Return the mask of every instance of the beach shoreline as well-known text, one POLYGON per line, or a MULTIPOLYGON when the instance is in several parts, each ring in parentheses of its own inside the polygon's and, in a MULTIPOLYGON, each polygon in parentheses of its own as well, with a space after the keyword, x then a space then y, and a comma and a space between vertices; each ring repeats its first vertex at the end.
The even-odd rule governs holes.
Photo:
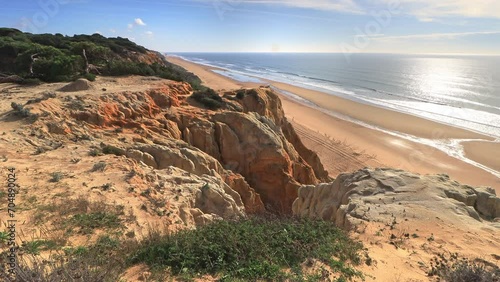
MULTIPOLYGON (((227 90, 250 87, 258 87, 264 84, 270 85, 276 89, 292 93, 317 105, 321 105, 322 110, 304 104, 283 93, 279 93, 287 117, 305 128, 299 135, 304 139, 305 135, 315 133, 314 143, 304 142, 318 152, 326 167, 335 167, 329 164, 333 160, 339 161, 334 152, 325 149, 326 144, 343 142, 356 150, 348 153, 376 157, 366 158, 356 166, 343 166, 354 170, 363 165, 370 166, 387 166, 423 174, 447 174, 454 179, 472 185, 492 186, 500 195, 500 178, 494 174, 499 163, 492 151, 500 151, 500 143, 494 142, 492 137, 411 115, 361 103, 328 94, 283 83, 266 80, 262 83, 240 82, 212 71, 217 68, 194 63, 175 56, 167 56, 167 60, 181 66, 199 76, 206 86, 218 90, 227 90), (480 165, 489 167, 492 171, 487 171, 458 158, 453 157, 436 148, 376 129, 380 128, 429 140, 474 140, 474 142, 463 142, 463 155, 480 165), (345 116, 369 125, 368 127, 352 121, 346 120, 332 114, 345 116), (324 140, 316 142, 321 135, 324 140)), ((331 176, 335 178, 338 173, 347 172, 340 169, 329 169, 331 176)), ((346 146, 338 150, 348 150, 346 146)))

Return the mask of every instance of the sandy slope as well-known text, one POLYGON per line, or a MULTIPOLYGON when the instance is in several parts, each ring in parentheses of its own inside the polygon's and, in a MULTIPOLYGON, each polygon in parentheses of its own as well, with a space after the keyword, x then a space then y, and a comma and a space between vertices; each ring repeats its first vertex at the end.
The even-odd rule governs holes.
MULTIPOLYGON (((298 131, 305 143, 313 147, 315 151, 319 152, 320 157, 333 177, 340 172, 352 171, 362 166, 387 166, 424 174, 446 173, 458 181, 472 185, 482 185, 494 187, 500 195, 500 179, 490 173, 452 157, 432 147, 413 142, 397 137, 328 115, 315 109, 298 103, 282 95, 282 102, 288 118, 303 127, 298 131), (343 166, 336 163, 339 159, 332 152, 331 146, 338 152, 351 158, 358 154, 375 157, 375 159, 364 157, 362 162, 352 166, 343 166), (315 135, 317 142, 310 142, 310 135, 315 135)), ((312 101, 328 109, 372 124, 425 138, 467 138, 491 140, 491 138, 472 132, 389 110, 361 104, 315 91, 305 89, 281 83, 269 82, 275 87, 288 91, 312 101)), ((225 89, 254 86, 255 84, 238 82, 209 71, 214 68, 188 62, 176 57, 168 57, 169 61, 182 66, 200 77, 207 86, 216 89, 225 89)), ((474 160, 492 168, 498 167, 499 159, 492 151, 499 143, 491 143, 481 142, 471 145, 465 144, 466 154, 474 160)))

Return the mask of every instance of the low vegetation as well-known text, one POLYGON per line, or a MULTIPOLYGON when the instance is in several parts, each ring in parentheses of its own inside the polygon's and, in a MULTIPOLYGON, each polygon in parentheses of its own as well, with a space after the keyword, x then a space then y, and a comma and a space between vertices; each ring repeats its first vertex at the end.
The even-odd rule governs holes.
MULTIPOLYGON (((66 199, 62 201, 36 207, 36 212, 31 220, 40 226, 40 237, 34 238, 25 238, 25 234, 18 234, 19 240, 23 242, 19 247, 18 256, 19 261, 16 265, 16 276, 9 276, 8 272, 11 267, 3 263, 0 264, 0 281, 11 281, 15 282, 36 281, 42 282, 61 281, 80 281, 113 282, 120 281, 119 277, 124 271, 126 254, 131 253, 131 248, 139 244, 134 240, 121 240, 125 222, 130 222, 134 218, 125 214, 123 206, 108 204, 102 201, 94 202, 84 198, 75 199, 66 199), (84 235, 91 243, 80 246, 69 247, 69 237, 75 235, 79 236, 84 235)), ((0 257, 5 257, 10 250, 5 246, 9 237, 8 232, 0 232, 0 257)))
POLYGON ((13 110, 15 115, 16 115, 22 118, 26 118, 30 121, 32 121, 32 122, 37 120, 39 116, 36 114, 31 113, 31 111, 27 108, 24 107, 24 105, 17 103, 13 102, 11 103, 11 107, 13 110))
POLYGON ((83 198, 77 198, 79 199, 67 200, 63 203, 55 203, 51 205, 39 206, 33 218, 35 224, 45 223, 52 220, 54 228, 65 230, 66 233, 93 234, 95 230, 111 230, 120 229, 125 226, 123 223, 126 218, 123 206, 115 206, 109 205, 103 202, 91 202, 83 198))
POLYGON ((64 174, 60 172, 55 172, 51 173, 51 179, 48 181, 55 183, 56 183, 63 179, 64 178, 64 174))
POLYGON ((39 255, 41 251, 47 250, 51 250, 56 248, 56 242, 55 242, 51 240, 34 240, 32 241, 24 242, 22 246, 21 245, 21 250, 28 254, 39 255))
MULTIPOLYGON (((348 281, 364 277, 354 267, 362 262, 362 245, 350 239, 347 234, 327 222, 286 218, 270 218, 254 217, 237 221, 219 221, 194 230, 186 230, 173 234, 164 235, 158 231, 150 230, 150 236, 141 241, 118 232, 101 233, 89 245, 59 248, 52 241, 39 239, 26 244, 25 250, 29 250, 18 267, 17 281, 118 281, 121 274, 128 268, 137 264, 144 263, 150 266, 151 276, 147 281, 165 281, 175 276, 182 281, 188 281, 206 274, 212 275, 221 281, 325 281, 333 277, 339 281, 348 281), (315 261, 324 263, 322 267, 313 267, 315 261), (40 254, 47 250, 52 250, 49 257, 40 254)), ((95 212, 93 205, 80 198, 64 206, 54 207, 56 217, 76 218, 70 214, 79 214, 85 208, 95 212)), ((0 279, 5 278, 5 269, 0 269, 0 279)), ((109 212, 110 207, 99 206, 109 212)))
POLYGON ((145 57, 149 50, 125 38, 106 38, 99 34, 67 36, 60 34, 36 34, 24 33, 16 29, 8 28, 0 28, 0 73, 6 75, 17 75, 23 78, 20 83, 25 84, 37 84, 41 81, 47 82, 70 81, 80 77, 84 77, 91 81, 95 80, 95 74, 110 75, 133 75, 156 76, 177 81, 185 81, 191 84, 195 89, 199 89, 201 81, 198 77, 178 66, 172 64, 163 59, 161 54, 158 54, 158 61, 152 64, 146 63, 140 59, 141 55, 145 57))
POLYGON ((93 165, 93 166, 91 170, 93 172, 98 172, 98 171, 102 172, 106 169, 107 165, 106 162, 102 161, 101 161, 97 163, 93 165))
POLYGON ((196 91, 191 95, 191 98, 209 109, 214 110, 216 110, 224 107, 225 105, 224 101, 223 100, 213 89, 208 88, 204 88, 204 89, 196 91))
POLYGON ((244 98, 246 95, 246 91, 245 89, 241 89, 237 91, 236 94, 236 98, 240 100, 244 99, 244 98))
POLYGON ((442 254, 434 258, 431 263, 431 269, 428 273, 428 275, 440 278, 440 281, 449 282, 500 282, 500 268, 493 264, 480 259, 477 259, 473 261, 465 258, 460 258, 456 252, 448 255, 442 254))
POLYGON ((303 273, 302 265, 313 260, 318 260, 329 266, 340 277, 338 281, 344 281, 363 276, 351 266, 361 264, 361 244, 353 241, 343 232, 330 223, 320 221, 302 220, 290 218, 251 218, 235 222, 221 221, 193 230, 187 230, 169 235, 152 237, 142 242, 139 248, 130 258, 131 263, 145 263, 154 269, 167 269, 174 275, 194 276, 208 274, 219 276, 224 281, 234 281, 239 278, 245 281, 254 281, 262 279, 270 281, 284 281, 288 279, 298 280, 313 277, 317 274, 309 276, 303 273))
POLYGON ((105 154, 112 154, 118 156, 122 156, 126 154, 125 150, 121 148, 111 145, 107 145, 102 148, 102 153, 105 154))
MULTIPOLYGON (((122 248, 127 246, 127 241, 121 241, 115 237, 107 235, 103 235, 96 238, 95 242, 86 246, 66 247, 62 248, 56 245, 54 241, 36 240, 23 243, 20 249, 24 254, 18 257, 19 260, 15 267, 16 275, 9 275, 4 263, 0 265, 0 281, 22 282, 33 281, 41 282, 70 281, 112 282, 121 281, 119 278, 124 271, 126 266, 124 262, 123 255, 126 251, 122 248), (41 252, 45 252, 43 256, 41 252)), ((129 241, 132 245, 136 244, 132 241, 129 241)))

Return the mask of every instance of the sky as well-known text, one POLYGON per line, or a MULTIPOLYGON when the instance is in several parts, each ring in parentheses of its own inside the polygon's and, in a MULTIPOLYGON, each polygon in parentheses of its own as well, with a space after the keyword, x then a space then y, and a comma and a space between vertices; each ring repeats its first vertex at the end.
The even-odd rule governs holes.
POLYGON ((66 35, 99 33, 108 37, 124 37, 153 50, 164 52, 306 52, 399 53, 493 54, 500 55, 500 0, 494 0, 274 0, 96 0, 0 0, 0 26, 17 28, 31 33, 60 33, 66 35))

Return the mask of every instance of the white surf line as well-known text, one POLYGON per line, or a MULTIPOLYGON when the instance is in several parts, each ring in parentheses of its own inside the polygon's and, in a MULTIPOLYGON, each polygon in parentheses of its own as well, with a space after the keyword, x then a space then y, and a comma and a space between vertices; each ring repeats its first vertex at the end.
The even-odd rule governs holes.
MULTIPOLYGON (((262 82, 272 83, 273 82, 283 83, 302 88, 319 92, 351 101, 368 105, 409 115, 422 119, 434 122, 464 130, 476 133, 494 138, 498 138, 498 136, 491 134, 475 130, 469 127, 462 127, 456 124, 448 123, 428 117, 420 115, 414 112, 412 112, 413 108, 397 105, 397 107, 393 107, 377 103, 363 96, 355 95, 339 95, 335 93, 335 91, 324 88, 303 83, 295 83, 291 81, 282 80, 278 80, 274 78, 268 78, 254 74, 251 74, 226 68, 223 68, 225 73, 213 70, 211 71, 231 79, 241 82, 250 82, 248 81, 241 81, 229 74, 233 73, 237 75, 240 74, 247 77, 259 79, 265 79, 262 82), (401 106, 410 110, 411 111, 401 111, 401 106)), ((440 115, 439 113, 431 112, 427 112, 433 115, 440 115)), ((206 64, 207 67, 212 65, 206 64)), ((212 67, 221 68, 214 66, 212 67)), ((297 97, 297 95, 293 94, 297 97)))
POLYGON ((479 168, 495 176, 500 178, 500 172, 493 169, 466 157, 464 149, 461 143, 464 142, 476 141, 487 142, 500 143, 500 140, 490 141, 482 139, 431 139, 418 137, 413 135, 395 131, 391 131, 378 126, 373 125, 323 108, 308 100, 288 91, 283 90, 274 86, 270 86, 274 89, 298 103, 313 108, 333 117, 357 124, 367 128, 379 131, 390 135, 396 137, 402 138, 409 141, 429 146, 443 152, 449 156, 474 166, 479 168))
MULTIPOLYGON (((295 94, 281 89, 271 85, 272 88, 289 97, 293 100, 300 104, 311 107, 331 116, 357 124, 370 129, 377 130, 390 135, 408 140, 417 143, 423 144, 434 148, 445 153, 449 156, 479 168, 499 178, 500 178, 500 172, 465 157, 464 147, 460 143, 471 141, 479 141, 483 142, 489 140, 479 139, 430 139, 417 137, 412 135, 396 131, 390 131, 383 128, 366 123, 352 118, 323 108, 310 101, 295 94), (444 144, 454 144, 453 147, 444 144)), ((267 79, 256 75, 251 75, 226 68, 212 65, 205 63, 193 61, 181 56, 177 56, 184 60, 195 64, 199 64, 216 68, 223 69, 229 72, 241 73, 246 76, 264 79, 267 79)), ((440 122, 422 117, 414 115, 413 116, 420 118, 440 123, 440 122)), ((230 79, 235 79, 226 75, 209 70, 230 79)), ((375 106, 379 106, 368 101, 364 101, 364 102, 375 106)), ((442 125, 457 127, 452 125, 444 124, 442 125)), ((465 130, 474 131, 469 129, 459 128, 465 130)), ((500 142, 497 138, 494 142, 500 142)), ((304 87, 299 85, 294 85, 298 87, 304 87)), ((395 110, 390 108, 384 108, 390 110, 395 110)), ((289 84, 289 82, 280 82, 289 84)), ((321 92, 320 88, 316 90, 321 92)), ((402 112, 405 114, 412 114, 402 112)))

